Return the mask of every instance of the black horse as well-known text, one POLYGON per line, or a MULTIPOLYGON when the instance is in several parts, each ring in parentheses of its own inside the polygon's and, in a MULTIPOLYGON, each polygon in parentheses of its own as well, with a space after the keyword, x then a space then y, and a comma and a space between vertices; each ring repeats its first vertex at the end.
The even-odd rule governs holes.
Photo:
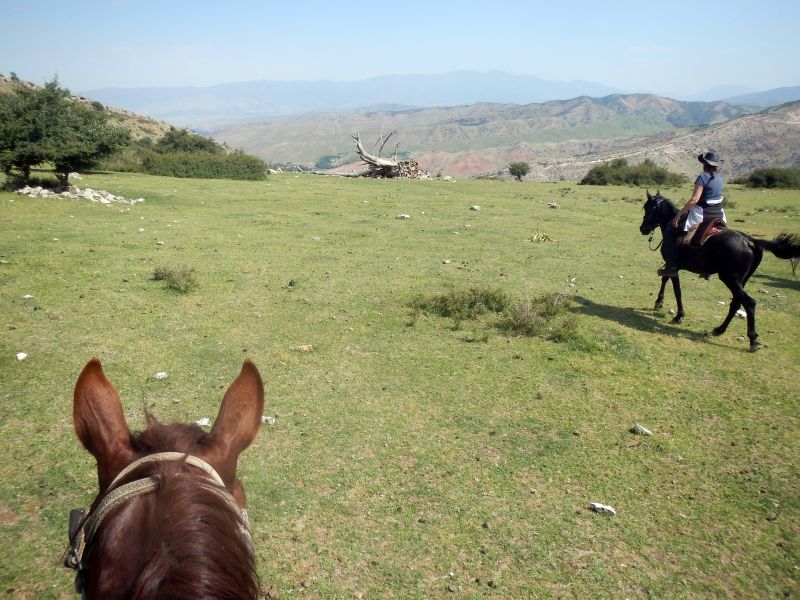
MULTIPOLYGON (((678 268, 704 275, 718 274, 720 279, 731 290, 732 298, 728 313, 723 322, 711 332, 714 336, 723 335, 739 308, 743 306, 747 317, 747 334, 750 341, 750 351, 754 352, 761 347, 755 325, 755 300, 745 292, 744 287, 761 262, 765 248, 781 259, 798 259, 800 255, 800 236, 783 232, 771 241, 755 239, 741 232, 729 229, 711 236, 701 248, 681 246, 679 251, 678 268)), ((663 230, 679 211, 672 202, 658 192, 653 197, 648 190, 644 210, 644 215, 640 230, 643 235, 649 235, 659 226, 663 230)), ((664 291, 668 279, 672 279, 673 288, 679 310, 671 322, 681 323, 685 314, 682 303, 679 277, 663 277, 654 308, 659 309, 663 307, 664 291)))

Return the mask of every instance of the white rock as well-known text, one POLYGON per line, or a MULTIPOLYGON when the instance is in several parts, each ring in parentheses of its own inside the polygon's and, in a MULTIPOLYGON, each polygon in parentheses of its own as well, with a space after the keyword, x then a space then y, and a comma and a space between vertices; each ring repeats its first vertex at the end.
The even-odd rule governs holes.
POLYGON ((195 422, 195 424, 201 427, 209 427, 211 422, 209 417, 203 417, 195 422))
POLYGON ((742 309, 740 309, 736 311, 736 316, 742 318, 746 318, 746 311, 742 309))
POLYGON ((475 211, 480 211, 481 209, 482 208, 478 205, 472 205, 471 207, 470 205, 470 210, 475 211))
POLYGON ((411 215, 403 213, 396 215, 396 219, 410 219, 411 217, 411 215))
POLYGON ((636 422, 630 431, 633 433, 646 436, 652 436, 652 431, 651 431, 640 424, 636 422))
POLYGON ((30 294, 26 294, 22 296, 22 299, 31 299, 34 297, 30 294))
POLYGON ((443 259, 443 264, 451 264, 451 260, 447 259, 445 259, 444 261, 443 259))
POLYGON ((261 419, 262 424, 274 425, 276 421, 275 417, 271 416, 263 415, 261 419))
POLYGON ((17 361, 21 361, 25 360, 28 356, 28 354, 23 352, 20 352, 16 354, 16 359, 17 361))
POLYGON ((138 232, 142 233, 146 230, 143 228, 138 228, 138 232))
POLYGON ((590 509, 597 513, 604 514, 612 516, 616 515, 615 509, 609 505, 605 505, 597 502, 591 502, 590 505, 590 509))
POLYGON ((158 372, 152 377, 157 380, 162 380, 167 378, 169 373, 165 372, 158 372))

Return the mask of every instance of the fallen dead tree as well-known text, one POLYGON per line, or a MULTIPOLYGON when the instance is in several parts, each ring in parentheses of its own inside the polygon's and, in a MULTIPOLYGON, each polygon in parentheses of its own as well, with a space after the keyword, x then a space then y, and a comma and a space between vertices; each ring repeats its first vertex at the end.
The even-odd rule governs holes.
POLYGON ((396 178, 419 179, 431 177, 428 172, 420 168, 418 162, 412 159, 406 160, 398 160, 395 153, 395 158, 386 158, 381 156, 382 151, 394 131, 386 136, 381 135, 376 146, 380 144, 377 155, 371 154, 365 150, 358 134, 352 138, 356 145, 355 150, 361 159, 368 168, 356 176, 378 178, 396 178))

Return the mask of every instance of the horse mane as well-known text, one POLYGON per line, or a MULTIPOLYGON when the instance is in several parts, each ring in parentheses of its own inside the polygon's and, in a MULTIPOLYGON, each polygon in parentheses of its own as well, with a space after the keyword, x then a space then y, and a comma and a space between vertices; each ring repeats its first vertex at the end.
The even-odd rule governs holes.
MULTIPOLYGON (((129 527, 147 527, 149 533, 141 550, 139 569, 130 582, 125 597, 142 600, 165 597, 207 599, 230 599, 257 598, 259 590, 254 557, 247 539, 243 534, 241 517, 228 500, 202 481, 184 463, 171 461, 144 465, 126 477, 124 481, 130 481, 151 475, 159 476, 159 485, 154 491, 141 498, 139 503, 130 505, 129 511, 142 511, 129 517, 129 527)), ((202 445, 208 434, 195 425, 175 424, 163 425, 147 413, 147 429, 131 438, 133 447, 141 456, 160 451, 189 452, 193 446, 202 445)), ((119 540, 114 536, 105 537, 101 527, 90 554, 96 557, 116 556, 119 561, 126 550, 118 548, 119 540)))

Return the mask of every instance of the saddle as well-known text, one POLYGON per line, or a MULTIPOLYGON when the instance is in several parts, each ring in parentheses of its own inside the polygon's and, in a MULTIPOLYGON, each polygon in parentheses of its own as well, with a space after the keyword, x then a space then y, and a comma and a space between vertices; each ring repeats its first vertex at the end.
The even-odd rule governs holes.
POLYGON ((704 221, 685 233, 679 240, 679 245, 691 248, 698 249, 702 247, 710 237, 724 231, 727 227, 724 221, 720 218, 713 218, 708 221, 704 221))

